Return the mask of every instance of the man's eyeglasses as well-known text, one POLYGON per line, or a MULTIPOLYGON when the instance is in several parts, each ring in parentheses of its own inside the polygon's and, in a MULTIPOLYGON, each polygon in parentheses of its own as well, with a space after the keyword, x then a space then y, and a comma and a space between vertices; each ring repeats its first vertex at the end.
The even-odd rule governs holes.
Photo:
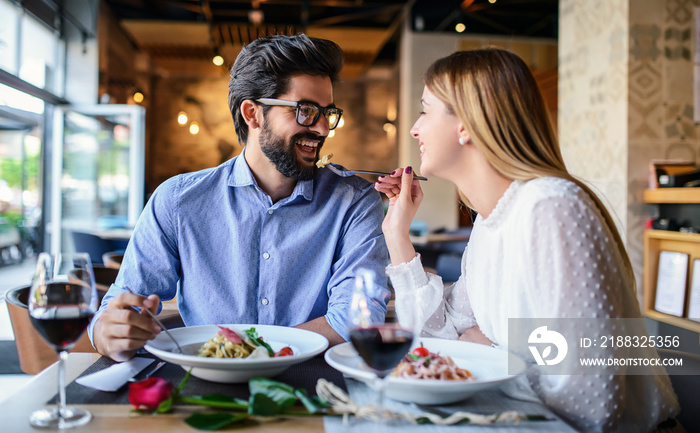
POLYGON ((322 113, 325 117, 329 130, 335 129, 338 125, 343 113, 342 109, 335 107, 323 107, 311 102, 299 102, 269 98, 260 98, 255 101, 266 106, 287 106, 296 108, 296 121, 299 125, 309 127, 315 124, 322 113))

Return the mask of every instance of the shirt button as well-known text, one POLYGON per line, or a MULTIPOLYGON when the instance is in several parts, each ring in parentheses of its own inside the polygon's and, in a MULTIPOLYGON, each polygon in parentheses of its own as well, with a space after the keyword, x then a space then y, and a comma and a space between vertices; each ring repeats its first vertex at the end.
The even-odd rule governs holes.
POLYGON ((273 210, 271 209, 269 209, 268 212, 268 214, 272 215, 273 214, 273 210))
POLYGON ((269 259, 270 258, 270 254, 266 252, 266 253, 263 254, 263 258, 265 259, 269 259))
POLYGON ((269 304, 269 300, 267 298, 263 298, 261 302, 262 302, 263 305, 267 305, 269 304))

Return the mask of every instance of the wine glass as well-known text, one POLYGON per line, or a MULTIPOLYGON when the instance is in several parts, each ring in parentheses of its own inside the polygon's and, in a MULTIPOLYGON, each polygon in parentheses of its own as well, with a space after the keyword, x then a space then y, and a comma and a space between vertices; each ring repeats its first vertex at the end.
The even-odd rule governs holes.
POLYGON ((350 336, 352 344, 360 356, 375 375, 374 387, 378 394, 378 408, 381 422, 387 419, 384 410, 384 395, 387 377, 405 356, 410 348, 414 338, 414 332, 396 323, 387 323, 382 319, 372 316, 369 306, 378 302, 383 292, 380 288, 375 286, 374 272, 365 269, 361 269, 355 279, 355 285, 350 308, 350 336))
POLYGON ((83 425, 89 422, 92 416, 89 411, 81 408, 67 407, 65 403, 65 362, 71 349, 87 327, 97 308, 98 297, 90 258, 87 253, 61 254, 40 253, 28 300, 28 309, 31 322, 44 339, 58 354, 58 405, 54 408, 46 408, 33 412, 30 416, 30 424, 37 427, 63 429, 83 425))

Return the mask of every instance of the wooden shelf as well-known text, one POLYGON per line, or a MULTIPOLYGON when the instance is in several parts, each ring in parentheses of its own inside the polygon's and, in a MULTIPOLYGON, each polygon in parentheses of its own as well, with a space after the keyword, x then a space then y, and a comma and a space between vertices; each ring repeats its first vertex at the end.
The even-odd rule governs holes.
POLYGON ((660 188, 656 189, 646 189, 644 192, 644 202, 656 204, 678 204, 682 203, 689 204, 700 204, 700 188, 660 188))
POLYGON ((649 230, 645 232, 645 237, 647 236, 653 239, 673 241, 686 242, 700 242, 700 234, 696 233, 686 233, 673 231, 661 230, 649 230))
POLYGON ((669 315, 659 312, 655 310, 645 310, 645 314, 647 317, 685 329, 698 333, 700 333, 700 322, 693 321, 689 319, 685 318, 681 318, 669 315))
POLYGON ((644 313, 647 317, 695 332, 700 333, 700 323, 684 317, 678 317, 659 312, 654 309, 656 294, 656 284, 658 277, 659 251, 671 251, 689 254, 690 269, 688 271, 688 279, 686 289, 686 306, 690 295, 690 277, 693 271, 692 267, 695 259, 700 259, 700 234, 685 233, 657 230, 647 230, 644 235, 644 270, 643 293, 643 307, 644 313))

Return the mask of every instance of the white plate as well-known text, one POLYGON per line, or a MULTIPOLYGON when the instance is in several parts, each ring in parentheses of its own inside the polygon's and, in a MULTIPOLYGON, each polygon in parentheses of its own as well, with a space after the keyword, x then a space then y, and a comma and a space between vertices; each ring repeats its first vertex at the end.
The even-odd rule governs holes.
MULTIPOLYGON (((451 340, 431 338, 422 338, 418 340, 431 352, 450 356, 460 368, 465 368, 473 374, 475 380, 469 381, 430 380, 389 377, 386 384, 385 396, 398 401, 421 404, 447 404, 463 400, 477 392, 499 385, 514 378, 525 370, 526 366, 523 360, 503 350, 480 344, 451 340), (511 370, 515 375, 509 375, 508 362, 510 357, 511 370)), ((330 366, 353 378, 371 384, 375 376, 360 357, 349 342, 333 347, 325 353, 325 359, 330 366)))
POLYGON ((246 382, 253 377, 271 377, 279 374, 291 366, 309 359, 325 350, 328 346, 328 340, 318 333, 295 328, 271 325, 248 324, 222 325, 241 332, 252 327, 256 329, 258 335, 276 351, 286 346, 292 347, 294 355, 274 358, 234 359, 200 357, 196 355, 200 347, 208 340, 216 335, 219 329, 216 325, 208 325, 174 328, 169 331, 183 349, 184 355, 180 354, 171 339, 163 332, 146 344, 145 349, 165 361, 179 365, 187 371, 192 366, 192 376, 214 382, 229 383, 239 383, 246 382))

